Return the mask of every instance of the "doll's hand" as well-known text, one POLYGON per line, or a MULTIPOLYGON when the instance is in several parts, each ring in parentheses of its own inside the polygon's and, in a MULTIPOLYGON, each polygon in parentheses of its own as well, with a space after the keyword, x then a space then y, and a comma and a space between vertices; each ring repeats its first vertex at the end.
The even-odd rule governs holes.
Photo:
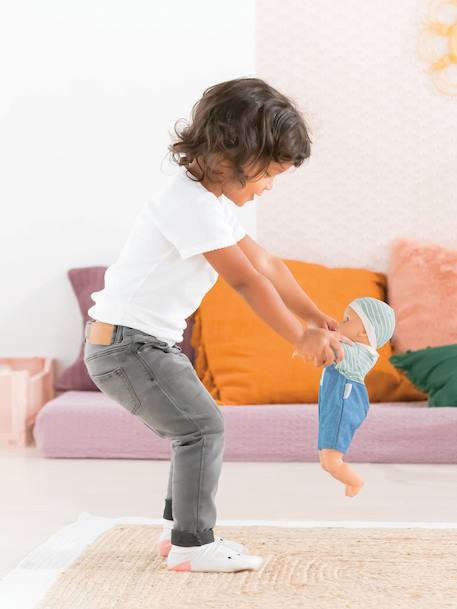
POLYGON ((317 311, 307 316, 306 320, 311 327, 320 328, 333 331, 339 331, 339 324, 336 320, 320 311, 317 311))

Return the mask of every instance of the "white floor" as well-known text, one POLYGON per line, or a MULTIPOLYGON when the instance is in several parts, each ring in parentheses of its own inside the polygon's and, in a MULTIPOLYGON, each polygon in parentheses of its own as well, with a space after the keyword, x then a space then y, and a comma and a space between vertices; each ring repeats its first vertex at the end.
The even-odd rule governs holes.
MULTIPOLYGON (((240 463, 224 462, 217 495, 218 518, 222 520, 284 520, 416 522, 457 522, 457 465, 353 464, 367 484, 356 498, 344 497, 344 486, 325 473, 317 463, 240 463)), ((0 506, 2 528, 0 536, 0 578, 15 567, 20 560, 63 526, 75 521, 82 512, 108 517, 139 516, 150 518, 161 518, 169 465, 168 461, 96 459, 42 459, 33 446, 24 450, 0 449, 0 472, 3 490, 0 506)))

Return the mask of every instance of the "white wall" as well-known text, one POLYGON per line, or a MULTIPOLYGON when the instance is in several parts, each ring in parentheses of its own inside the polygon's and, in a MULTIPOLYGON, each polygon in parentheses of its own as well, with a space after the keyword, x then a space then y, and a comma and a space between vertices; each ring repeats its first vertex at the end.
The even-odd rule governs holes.
MULTIPOLYGON (((254 75, 255 0, 233 0, 227 5, 209 0, 169 0, 161 4, 150 0, 123 2, 108 0, 80 0, 76 2, 18 0, 3 6, 0 27, 0 196, 2 215, 0 234, 1 251, 0 356, 48 355, 58 359, 58 371, 73 361, 79 351, 82 329, 80 314, 66 272, 73 267, 110 264, 116 258, 134 217, 148 197, 166 178, 167 163, 163 163, 175 119, 188 118, 192 107, 207 86, 235 77, 254 75)), ((255 205, 251 204, 238 212, 248 231, 255 236, 255 205)))
MULTIPOLYGON (((296 100, 311 126, 313 143, 311 159, 289 176, 280 176, 274 189, 258 202, 257 233, 260 242, 277 256, 312 261, 333 266, 361 266, 383 272, 387 270, 389 246, 394 238, 401 237, 457 248, 457 97, 449 97, 436 90, 417 51, 419 33, 430 1, 426 0, 344 0, 289 1, 257 0, 257 74, 296 100)), ((453 18, 457 18, 457 6, 453 6, 453 18)), ((439 15, 440 19, 453 19, 450 15, 439 15)), ((451 77, 456 83, 456 66, 451 77)))

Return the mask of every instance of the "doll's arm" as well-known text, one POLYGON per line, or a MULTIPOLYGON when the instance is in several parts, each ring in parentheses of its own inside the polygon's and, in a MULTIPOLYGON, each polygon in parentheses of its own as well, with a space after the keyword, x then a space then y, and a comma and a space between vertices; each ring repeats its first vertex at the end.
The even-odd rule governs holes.
POLYGON ((344 376, 351 370, 353 369, 355 361, 355 349, 350 345, 345 343, 341 343, 344 353, 344 357, 342 361, 334 364, 336 370, 344 376))

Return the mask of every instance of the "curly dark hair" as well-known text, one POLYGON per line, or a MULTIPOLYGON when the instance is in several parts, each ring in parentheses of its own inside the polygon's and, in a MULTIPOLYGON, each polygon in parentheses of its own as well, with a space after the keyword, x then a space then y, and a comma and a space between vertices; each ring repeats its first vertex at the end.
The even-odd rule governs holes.
POLYGON ((244 187, 247 180, 264 173, 271 161, 282 163, 291 163, 298 168, 310 155, 311 141, 304 118, 290 99, 259 78, 239 78, 213 85, 205 90, 202 97, 192 108, 192 121, 179 132, 178 125, 183 119, 177 120, 173 128, 178 139, 167 148, 173 162, 186 167, 195 159, 203 175, 196 181, 202 181, 206 176, 210 181, 218 182, 222 173, 219 169, 221 158, 229 161, 233 172, 232 177, 244 187), (246 168, 257 163, 260 168, 254 176, 248 176, 245 172, 246 168))

